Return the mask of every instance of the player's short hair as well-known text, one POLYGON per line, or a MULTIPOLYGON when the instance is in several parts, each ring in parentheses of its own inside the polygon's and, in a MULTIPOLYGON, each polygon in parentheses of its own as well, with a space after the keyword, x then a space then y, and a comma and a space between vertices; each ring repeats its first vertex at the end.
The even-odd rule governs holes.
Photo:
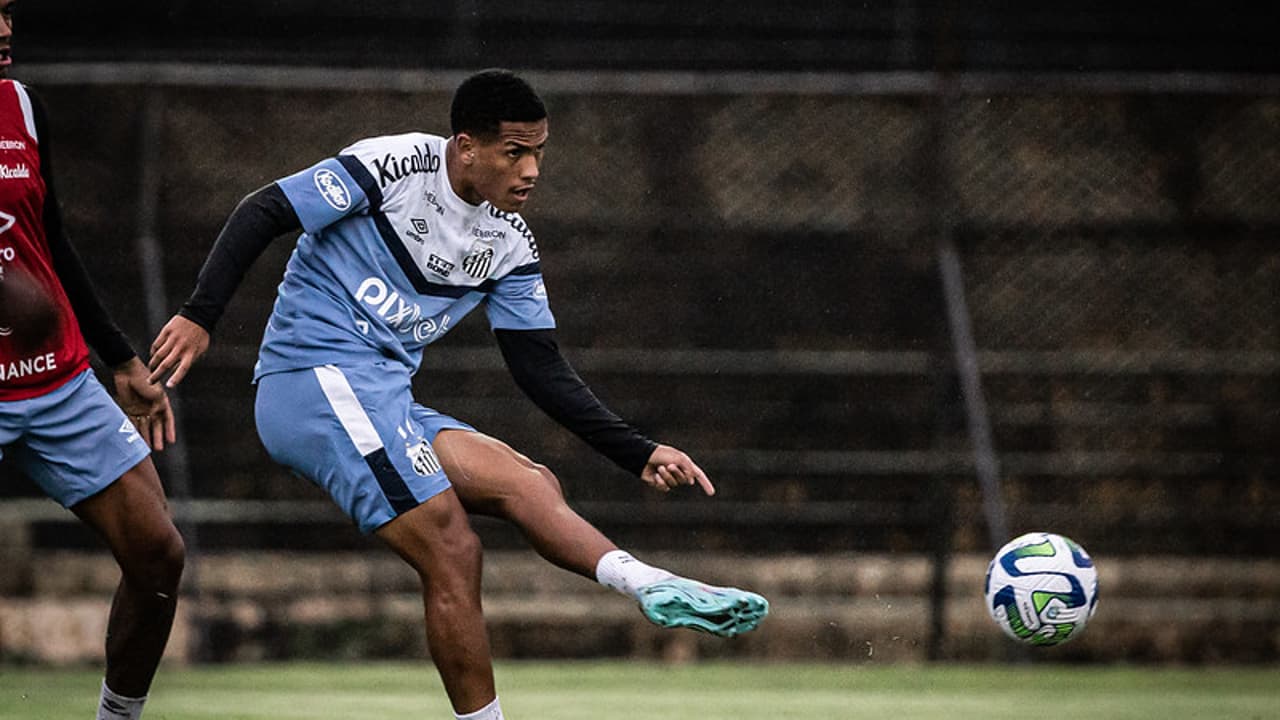
POLYGON ((451 129, 453 134, 465 133, 483 136, 493 136, 497 134, 501 122, 534 122, 547 117, 545 106, 537 94, 529 84, 509 70, 494 68, 478 72, 465 80, 455 91, 450 111, 451 129))

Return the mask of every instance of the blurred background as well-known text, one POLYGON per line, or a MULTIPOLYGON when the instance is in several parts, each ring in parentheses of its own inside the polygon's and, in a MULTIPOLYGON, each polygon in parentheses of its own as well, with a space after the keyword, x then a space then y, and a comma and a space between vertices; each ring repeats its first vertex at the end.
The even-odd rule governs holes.
MULTIPOLYGON (((775 613, 758 632, 730 641, 655 630, 622 598, 540 561, 508 526, 476 518, 486 549, 485 604, 497 656, 794 659, 871 663, 930 660, 1009 660, 1016 654, 983 610, 982 578, 992 550, 1023 531, 1065 533, 1094 555, 1102 585, 1098 613, 1084 636, 1035 657, 1078 662, 1270 663, 1280 655, 1280 78, 1275 12, 1264 4, 818 2, 553 0, 521 3, 292 0, 102 4, 41 0, 22 5, 11 75, 31 85, 47 104, 55 137, 55 173, 69 229, 105 300, 140 351, 185 298, 223 221, 242 196, 368 136, 419 130, 445 134, 451 89, 472 70, 503 65, 527 75, 550 107, 551 141, 539 188, 525 216, 537 236, 564 352, 610 407, 652 436, 690 452, 719 486, 716 498, 650 492, 540 414, 509 380, 482 316, 469 319, 427 352, 415 386, 420 400, 505 440, 557 472, 574 507, 639 557, 715 582, 750 587, 770 597, 775 613)), ((169 657, 175 662, 422 657, 426 653, 415 576, 376 542, 359 535, 320 491, 272 464, 253 432, 251 365, 293 238, 284 237, 259 259, 222 321, 211 353, 177 392, 181 443, 156 457, 191 554, 169 657)), ((74 663, 98 661, 116 569, 102 543, 7 466, 0 469, 0 662, 74 663)))

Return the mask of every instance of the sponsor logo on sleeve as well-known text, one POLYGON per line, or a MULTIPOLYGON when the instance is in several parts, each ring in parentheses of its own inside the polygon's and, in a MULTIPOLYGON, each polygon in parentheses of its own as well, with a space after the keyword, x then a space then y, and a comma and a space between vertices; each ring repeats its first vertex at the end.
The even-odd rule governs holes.
POLYGON ((320 168, 314 173, 313 178, 316 187, 328 205, 339 211, 345 211, 351 207, 351 193, 341 178, 333 171, 327 168, 320 168))

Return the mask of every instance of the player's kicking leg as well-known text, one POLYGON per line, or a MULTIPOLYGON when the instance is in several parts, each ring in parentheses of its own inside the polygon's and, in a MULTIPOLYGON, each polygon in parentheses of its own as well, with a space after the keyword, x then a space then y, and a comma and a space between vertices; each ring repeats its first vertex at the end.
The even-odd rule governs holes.
POLYGON ((552 472, 492 437, 466 430, 442 430, 432 445, 465 508, 473 512, 506 519, 519 527, 536 551, 551 563, 594 580, 636 600, 649 620, 664 627, 685 627, 727 637, 753 630, 768 613, 768 603, 761 595, 733 588, 710 586, 640 562, 617 546, 566 504, 559 481, 552 472))
POLYGON ((185 556, 184 542, 171 519, 160 481, 152 461, 148 457, 100 492, 72 506, 73 512, 104 538, 123 573, 111 605, 106 638, 106 671, 97 720, 135 720, 139 718, 171 629, 185 556))

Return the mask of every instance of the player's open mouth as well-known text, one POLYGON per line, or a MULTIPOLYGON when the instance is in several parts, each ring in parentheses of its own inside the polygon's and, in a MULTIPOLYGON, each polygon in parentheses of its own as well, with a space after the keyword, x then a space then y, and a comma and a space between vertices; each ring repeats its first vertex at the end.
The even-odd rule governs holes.
POLYGON ((532 186, 528 186, 511 191, 515 197, 522 201, 527 200, 532 190, 532 186))
POLYGON ((6 47, 4 48, 0 48, 0 66, 8 66, 12 64, 11 48, 6 47))

